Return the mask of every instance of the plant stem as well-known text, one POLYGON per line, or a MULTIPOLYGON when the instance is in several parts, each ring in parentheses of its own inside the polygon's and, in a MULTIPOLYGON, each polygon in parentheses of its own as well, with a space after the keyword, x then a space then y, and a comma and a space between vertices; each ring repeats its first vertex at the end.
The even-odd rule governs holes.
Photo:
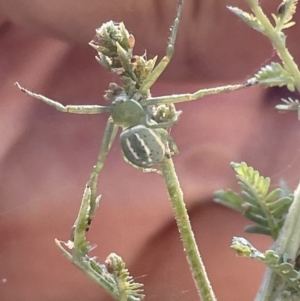
MULTIPOLYGON (((293 261, 295 260, 298 254, 300 245, 300 221, 299 217, 300 207, 300 183, 294 193, 294 200, 290 207, 289 211, 286 217, 284 225, 275 244, 275 251, 277 255, 282 256, 286 256, 293 261)), ((269 301, 274 300, 274 295, 277 292, 276 287, 278 284, 278 275, 268 269, 264 277, 263 282, 255 299, 255 301, 269 301)))
POLYGON ((300 91, 300 73, 298 67, 293 58, 286 47, 285 42, 285 35, 280 31, 278 32, 272 25, 267 17, 264 13, 259 5, 257 0, 246 0, 246 1, 257 18, 265 29, 263 33, 265 35, 269 38, 286 68, 292 75, 294 79, 294 84, 298 91, 300 91))
POLYGON ((97 284, 101 286, 104 290, 116 300, 118 300, 118 296, 115 290, 113 285, 107 281, 107 279, 100 274, 95 272, 91 267, 89 261, 84 258, 85 260, 78 261, 74 262, 73 260, 73 256, 63 247, 61 242, 55 238, 55 242, 58 247, 66 258, 74 264, 75 264, 78 269, 80 270, 97 284))
POLYGON ((216 299, 205 270, 196 242, 191 226, 186 207, 183 199, 183 195, 176 173, 172 159, 165 158, 160 165, 162 172, 168 191, 172 207, 186 255, 198 293, 201 299, 205 301, 215 301, 216 299))
POLYGON ((279 255, 287 254, 290 259, 294 260, 297 256, 300 245, 300 221, 299 217, 300 207, 300 183, 294 193, 294 198, 293 202, 290 207, 289 211, 286 217, 284 225, 281 231, 278 239, 278 243, 277 247, 275 251, 279 255))

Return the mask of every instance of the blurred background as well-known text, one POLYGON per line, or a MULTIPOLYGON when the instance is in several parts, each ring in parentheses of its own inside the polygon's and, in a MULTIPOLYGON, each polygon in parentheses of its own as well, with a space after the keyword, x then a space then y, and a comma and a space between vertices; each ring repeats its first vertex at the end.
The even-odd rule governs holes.
MULTIPOLYGON (((119 80, 115 76, 103 69, 95 60, 96 53, 88 44, 101 24, 110 20, 123 21, 136 40, 136 53, 141 55, 147 50, 147 57, 163 57, 176 11, 177 0, 152 1, 56 0, 0 0, 0 273, 0 299, 7 301, 44 301, 111 300, 103 291, 65 259, 54 244, 54 238, 67 240, 78 211, 84 187, 96 159, 108 114, 88 116, 61 113, 21 93, 13 84, 17 81, 25 87, 66 104, 105 104, 103 95, 110 82, 119 80)), ((237 188, 235 177, 229 165, 231 161, 245 161, 263 175, 272 177, 272 187, 276 187, 282 178, 293 191, 299 180, 299 122, 295 113, 279 114, 273 109, 280 99, 291 95, 283 89, 266 90, 259 86, 227 94, 211 96, 194 102, 177 105, 183 112, 179 124, 172 128, 172 134, 181 152, 174 160, 201 253, 218 300, 223 301, 253 300, 264 272, 263 265, 247 259, 237 258, 230 248, 232 236, 244 236, 263 252, 272 243, 268 237, 244 234, 243 227, 249 223, 237 214, 212 202, 213 192, 218 189, 237 188)), ((87 238, 98 247, 92 252, 102 263, 110 252, 115 252, 123 258, 137 281, 145 283, 146 300, 198 300, 176 227, 162 178, 156 174, 142 174, 123 161, 118 139, 113 146, 100 177, 99 192, 103 196, 87 238)), ((277 59, 276 54, 267 39, 247 26, 226 9, 227 5, 248 9, 244 0, 213 1, 209 0, 185 0, 174 58, 152 90, 153 96, 190 92, 207 87, 244 82, 263 66, 277 59)), ((300 33, 297 25, 287 31, 289 49, 298 62, 300 57, 298 44, 300 33)), ((275 12, 280 2, 269 0, 260 0, 262 7, 269 14, 275 12)))

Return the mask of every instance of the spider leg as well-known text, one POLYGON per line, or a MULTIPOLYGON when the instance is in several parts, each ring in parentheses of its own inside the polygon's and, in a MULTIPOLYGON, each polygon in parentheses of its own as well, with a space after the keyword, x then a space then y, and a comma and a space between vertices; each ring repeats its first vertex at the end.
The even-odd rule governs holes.
MULTIPOLYGON (((94 166, 89 180, 89 184, 91 188, 91 198, 92 202, 94 202, 97 196, 97 190, 98 178, 101 171, 104 165, 105 160, 108 153, 114 141, 119 127, 114 123, 111 117, 109 117, 105 128, 102 140, 101 145, 96 164, 94 166)), ((91 202, 91 211, 93 206, 91 202)))
POLYGON ((28 90, 24 88, 17 82, 15 84, 20 90, 28 95, 41 101, 48 105, 53 107, 59 111, 77 114, 98 114, 111 111, 111 109, 109 106, 89 105, 68 105, 64 106, 64 105, 58 102, 48 98, 40 94, 35 93, 28 90))
POLYGON ((80 234, 82 231, 82 227, 79 223, 82 218, 86 226, 84 233, 88 231, 93 218, 94 213, 98 207, 101 195, 97 195, 97 191, 98 181, 99 175, 104 165, 105 160, 110 149, 116 136, 119 127, 114 123, 111 117, 109 117, 107 122, 102 141, 96 164, 94 166, 90 177, 86 185, 84 193, 81 207, 80 212, 71 230, 71 241, 74 241, 74 245, 78 236, 80 240, 80 234), (84 207, 88 201, 88 214, 86 214, 86 210, 84 207))
POLYGON ((147 127, 152 129, 156 129, 165 128, 163 129, 169 128, 176 124, 177 124, 178 120, 178 119, 174 120, 171 120, 159 123, 155 124, 157 123, 146 123, 147 127))
POLYGON ((249 84, 250 80, 243 84, 232 85, 228 85, 215 88, 213 88, 201 89, 193 93, 179 94, 170 95, 157 97, 150 97, 142 101, 141 103, 143 106, 150 105, 167 104, 171 104, 189 101, 196 100, 208 95, 216 94, 220 93, 229 92, 240 89, 248 87, 253 85, 257 83, 255 82, 251 82, 253 83, 249 84))
POLYGON ((174 155, 180 154, 177 146, 174 140, 170 134, 165 130, 161 128, 162 129, 157 129, 157 132, 164 138, 168 145, 167 146, 166 155, 169 159, 170 158, 174 155))
POLYGON ((172 27, 171 34, 167 48, 166 53, 166 54, 156 67, 155 67, 149 75, 144 81, 139 91, 142 95, 147 94, 147 93, 150 88, 162 73, 165 69, 169 63, 173 55, 174 51, 175 43, 178 30, 179 26, 180 17, 183 3, 183 0, 178 0, 178 3, 177 14, 172 27))

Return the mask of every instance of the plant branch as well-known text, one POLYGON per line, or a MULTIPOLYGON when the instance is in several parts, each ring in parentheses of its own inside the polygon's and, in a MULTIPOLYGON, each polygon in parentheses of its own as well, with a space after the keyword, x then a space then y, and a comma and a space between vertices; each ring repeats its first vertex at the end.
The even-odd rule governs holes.
MULTIPOLYGON (((299 217, 300 207, 300 183, 294 193, 294 200, 290 207, 289 211, 286 217, 285 222, 277 240, 274 249, 276 254, 284 258, 287 257, 288 260, 294 261, 298 255, 300 244, 300 221, 299 217)), ((277 291, 274 289, 277 285, 278 276, 275 272, 268 270, 264 277, 263 283, 262 283, 255 301, 265 301, 274 300, 274 293, 277 291)))
POLYGON ((257 0, 246 0, 252 11, 260 22, 264 29, 263 34, 267 36, 270 40, 276 50, 284 65, 286 69, 288 69, 294 79, 294 84, 298 91, 300 91, 300 73, 298 67, 293 58, 286 47, 285 42, 285 37, 284 33, 280 31, 278 32, 272 25, 267 17, 262 10, 257 0))
POLYGON ((198 293, 202 300, 207 301, 217 301, 211 286, 203 263, 196 243, 185 204, 183 200, 183 195, 176 173, 172 159, 165 158, 160 165, 162 172, 168 191, 172 207, 183 245, 190 268, 198 293))

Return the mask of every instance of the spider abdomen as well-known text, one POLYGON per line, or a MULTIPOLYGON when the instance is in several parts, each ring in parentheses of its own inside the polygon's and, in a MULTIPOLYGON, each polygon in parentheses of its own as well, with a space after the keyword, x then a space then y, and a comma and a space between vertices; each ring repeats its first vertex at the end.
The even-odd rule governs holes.
POLYGON ((132 164, 139 167, 144 168, 149 168, 154 166, 158 164, 162 161, 165 156, 166 152, 166 143, 164 138, 160 134, 157 130, 148 128, 143 125, 139 125, 132 127, 128 128, 123 131, 120 136, 121 147, 123 152, 124 157, 132 164))

